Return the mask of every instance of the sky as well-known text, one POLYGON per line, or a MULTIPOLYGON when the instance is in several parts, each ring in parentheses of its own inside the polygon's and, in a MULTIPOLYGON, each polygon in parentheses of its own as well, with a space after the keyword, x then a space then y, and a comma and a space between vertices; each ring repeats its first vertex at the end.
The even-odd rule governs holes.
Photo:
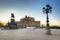
POLYGON ((0 0, 0 21, 4 22, 8 22, 8 19, 10 22, 11 17, 11 13, 14 13, 15 17, 16 22, 17 21, 20 21, 20 19, 25 17, 26 15, 31 17, 35 18, 36 21, 40 21, 42 25, 43 24, 46 24, 46 14, 43 14, 43 7, 47 6, 46 5, 46 4, 50 4, 52 8, 52 13, 49 13, 49 21, 50 25, 55 25, 60 26, 60 0, 0 0))

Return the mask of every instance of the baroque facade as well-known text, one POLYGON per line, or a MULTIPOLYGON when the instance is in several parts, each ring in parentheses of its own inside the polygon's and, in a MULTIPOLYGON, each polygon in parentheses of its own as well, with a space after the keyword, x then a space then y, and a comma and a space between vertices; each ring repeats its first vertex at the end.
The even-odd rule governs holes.
POLYGON ((22 20, 15 22, 17 23, 17 27, 25 28, 28 27, 35 27, 39 28, 40 26, 40 21, 34 21, 36 20, 32 17, 26 16, 25 17, 21 19, 22 20))

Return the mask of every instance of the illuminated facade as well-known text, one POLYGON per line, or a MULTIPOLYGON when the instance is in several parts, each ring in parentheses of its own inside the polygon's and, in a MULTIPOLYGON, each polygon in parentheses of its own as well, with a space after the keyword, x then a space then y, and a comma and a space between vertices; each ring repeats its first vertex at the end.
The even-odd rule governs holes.
POLYGON ((35 27, 39 28, 40 26, 40 21, 35 21, 35 19, 31 17, 27 16, 25 16, 25 17, 21 19, 22 20, 15 22, 17 23, 17 27, 23 27, 21 28, 31 27, 35 27))

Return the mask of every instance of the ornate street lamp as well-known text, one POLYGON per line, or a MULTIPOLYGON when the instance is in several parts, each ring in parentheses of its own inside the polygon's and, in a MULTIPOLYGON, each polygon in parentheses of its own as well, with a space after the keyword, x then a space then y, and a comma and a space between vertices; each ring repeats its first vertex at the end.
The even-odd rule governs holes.
POLYGON ((43 9, 43 14, 44 12, 47 16, 47 20, 46 23, 47 21, 46 28, 46 34, 51 34, 49 24, 49 20, 48 13, 51 13, 52 12, 52 8, 48 3, 45 8, 44 6, 43 9))

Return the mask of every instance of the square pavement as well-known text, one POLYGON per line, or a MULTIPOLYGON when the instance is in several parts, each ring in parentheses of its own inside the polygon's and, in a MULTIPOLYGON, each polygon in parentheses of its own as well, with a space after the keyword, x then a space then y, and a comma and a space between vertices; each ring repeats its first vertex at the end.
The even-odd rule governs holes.
POLYGON ((45 34, 46 30, 43 28, 39 28, 35 29, 23 29, 11 30, 0 30, 0 40, 60 40, 60 29, 51 29, 51 31, 52 35, 47 35, 45 34))

